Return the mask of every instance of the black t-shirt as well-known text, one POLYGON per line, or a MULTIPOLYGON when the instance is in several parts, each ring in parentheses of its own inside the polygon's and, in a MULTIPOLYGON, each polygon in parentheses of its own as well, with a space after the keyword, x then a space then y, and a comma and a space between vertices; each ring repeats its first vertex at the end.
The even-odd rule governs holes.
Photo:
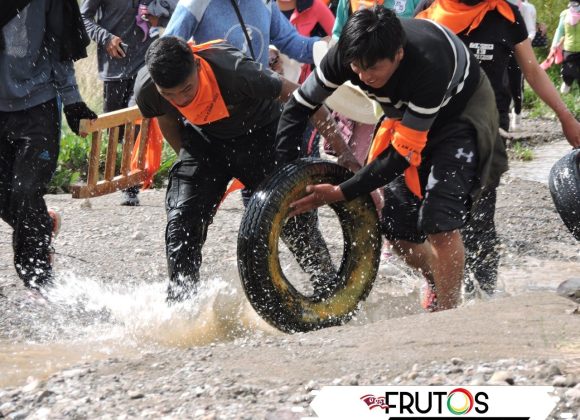
POLYGON ((528 34, 525 23, 517 7, 508 3, 514 13, 516 19, 514 23, 511 22, 495 10, 487 13, 478 27, 473 30, 468 34, 466 30, 458 34, 458 35, 473 53, 480 63, 481 67, 485 72, 488 77, 496 95, 502 95, 505 89, 504 78, 504 74, 510 58, 514 52, 515 46, 525 40, 528 36, 528 34))
MULTIPOLYGON (((281 92, 282 83, 278 74, 249 59, 237 49, 225 43, 220 43, 200 52, 196 53, 209 63, 215 75, 217 83, 229 113, 229 117, 208 124, 200 125, 201 130, 210 136, 222 139, 226 139, 241 136, 254 129, 266 126, 278 119, 280 115, 281 106, 277 99, 281 92)), ((138 74, 135 85, 135 95, 137 104, 144 117, 149 118, 168 114, 181 115, 178 110, 159 94, 152 80, 146 67, 143 67, 138 74)))
MULTIPOLYGON (((447 29, 433 22, 419 19, 405 19, 401 21, 408 41, 403 47, 404 55, 399 66, 384 86, 376 88, 366 85, 343 59, 337 45, 330 49, 317 68, 294 94, 292 99, 287 103, 280 121, 277 140, 277 158, 281 161, 293 160, 297 154, 296 142, 305 124, 305 117, 313 113, 330 94, 346 81, 358 86, 370 97, 378 101, 387 117, 400 120, 404 126, 417 131, 427 132, 436 130, 452 122, 461 114, 474 92, 480 80, 480 69, 477 62, 460 39, 447 29)), ((348 192, 342 185, 345 196, 352 197, 355 191, 368 192, 380 185, 374 185, 378 180, 370 180, 373 172, 386 170, 376 161, 361 170, 348 186, 348 192)), ((439 137, 428 137, 426 149, 432 147, 439 137)))

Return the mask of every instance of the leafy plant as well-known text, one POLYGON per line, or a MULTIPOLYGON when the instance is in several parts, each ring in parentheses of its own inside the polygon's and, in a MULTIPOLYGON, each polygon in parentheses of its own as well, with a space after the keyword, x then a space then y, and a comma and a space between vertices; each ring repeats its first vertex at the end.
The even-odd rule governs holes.
POLYGON ((515 142, 511 150, 513 157, 513 158, 524 161, 530 161, 534 159, 534 155, 533 151, 529 147, 525 146, 520 142, 515 142))

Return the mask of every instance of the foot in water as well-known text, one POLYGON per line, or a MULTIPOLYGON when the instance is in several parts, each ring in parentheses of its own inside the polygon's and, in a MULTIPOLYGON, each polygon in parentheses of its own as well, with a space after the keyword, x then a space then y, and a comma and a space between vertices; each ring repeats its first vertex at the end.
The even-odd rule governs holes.
POLYGON ((438 311, 437 297, 434 285, 432 285, 430 281, 426 280, 421 290, 421 305, 424 310, 428 312, 434 312, 438 311))

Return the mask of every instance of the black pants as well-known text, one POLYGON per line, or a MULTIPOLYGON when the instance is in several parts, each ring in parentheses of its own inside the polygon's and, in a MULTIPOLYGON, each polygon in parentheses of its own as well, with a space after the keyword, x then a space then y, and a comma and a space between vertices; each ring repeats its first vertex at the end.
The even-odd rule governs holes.
MULTIPOLYGON (((166 197, 167 226, 166 231, 166 249, 170 281, 168 291, 168 300, 182 300, 194 293, 199 279, 199 271, 202 261, 202 247, 206 239, 207 231, 228 184, 233 177, 238 178, 251 193, 266 176, 275 170, 274 159, 274 143, 277 125, 276 121, 269 125, 245 135, 227 140, 211 138, 192 126, 186 127, 184 135, 185 143, 170 173, 166 197)), ((321 234, 317 227, 316 212, 298 216, 295 221, 284 227, 282 235, 287 245, 296 257, 298 262, 304 270, 315 277, 321 273, 333 273, 334 269, 327 249, 321 234)))
POLYGON ((104 83, 103 100, 104 98, 103 107, 103 112, 109 112, 121 109, 127 107, 131 98, 132 99, 135 80, 135 78, 127 78, 129 79, 124 79, 112 81, 105 81, 104 83))
POLYGON ((466 260, 465 265, 465 281, 466 291, 468 294, 474 291, 473 279, 478 283, 480 288, 485 292, 491 295, 495 290, 497 283, 497 274, 499 262, 499 252, 498 248, 499 242, 497 235, 494 221, 497 196, 495 186, 484 190, 472 209, 471 215, 470 219, 462 231, 462 234, 466 251, 465 256, 466 260))
POLYGON ((515 114, 521 114, 523 100, 523 75, 521 70, 518 64, 514 54, 510 58, 507 69, 508 74, 509 88, 511 96, 513 101, 515 114))
MULTIPOLYGON (((135 78, 131 78, 127 79, 123 79, 114 81, 105 81, 104 83, 103 112, 111 112, 128 107, 130 101, 133 96, 134 88, 135 78)), ((122 126, 119 131, 119 143, 122 143, 124 136, 124 127, 122 126)))
POLYGON ((48 213, 43 196, 56 168, 59 151, 60 127, 60 115, 56 99, 26 110, 13 112, 0 112, 0 217, 13 228, 13 240, 14 262, 17 273, 27 287, 41 286, 52 280, 52 270, 49 260, 49 253, 53 223, 48 213))
POLYGON ((580 84, 580 52, 573 53, 573 52, 564 51, 564 61, 562 64, 561 75, 563 80, 566 85, 572 86, 575 80, 580 84))

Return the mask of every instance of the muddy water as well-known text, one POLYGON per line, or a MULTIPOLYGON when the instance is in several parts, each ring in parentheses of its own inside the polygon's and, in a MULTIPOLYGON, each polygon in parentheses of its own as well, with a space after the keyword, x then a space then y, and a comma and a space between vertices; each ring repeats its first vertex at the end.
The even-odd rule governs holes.
MULTIPOLYGON (((153 283, 144 286, 135 281, 133 286, 122 278, 107 282, 66 271, 59 272, 59 285, 49 297, 51 303, 47 305, 36 299, 25 298, 3 313, 0 319, 0 387, 9 387, 44 378, 57 371, 65 370, 80 363, 112 357, 137 358, 143 354, 167 348, 199 346, 217 342, 232 342, 236 340, 262 340, 265 336, 282 334, 266 324, 253 310, 240 287, 238 274, 231 260, 211 267, 204 275, 204 284, 196 301, 192 304, 168 307, 164 300, 166 282, 153 283), (27 313, 36 315, 27 319, 27 313)), ((386 251, 383 256, 381 268, 373 290, 351 323, 357 325, 423 312, 418 303, 422 279, 404 266, 403 262, 386 251)), ((560 282, 579 273, 578 263, 550 262, 529 258, 524 268, 502 267, 499 276, 500 298, 508 294, 519 294, 525 291, 544 289, 554 290, 560 282)), ((536 149, 534 161, 528 162, 512 162, 509 175, 546 183, 552 164, 570 149, 566 142, 561 142, 536 149)), ((321 214, 321 226, 335 262, 340 261, 342 253, 342 235, 330 210, 321 214)), ((284 266, 290 276, 298 269, 282 255, 284 266)), ((6 270, 13 271, 7 263, 6 270)))

